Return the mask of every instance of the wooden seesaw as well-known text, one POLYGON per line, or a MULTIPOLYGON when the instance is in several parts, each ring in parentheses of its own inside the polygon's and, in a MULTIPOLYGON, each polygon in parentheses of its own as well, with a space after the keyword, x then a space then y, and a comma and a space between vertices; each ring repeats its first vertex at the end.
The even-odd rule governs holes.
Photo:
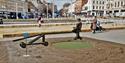
POLYGON ((45 41, 45 34, 39 34, 31 36, 29 36, 29 33, 24 33, 23 35, 25 36, 22 38, 16 39, 12 41, 14 42, 26 39, 27 42, 28 37, 29 38, 36 37, 34 39, 30 41, 25 43, 25 42, 21 42, 20 45, 21 48, 26 48, 27 45, 33 45, 35 41, 36 41, 42 37, 42 43, 44 46, 48 46, 48 42, 45 41))

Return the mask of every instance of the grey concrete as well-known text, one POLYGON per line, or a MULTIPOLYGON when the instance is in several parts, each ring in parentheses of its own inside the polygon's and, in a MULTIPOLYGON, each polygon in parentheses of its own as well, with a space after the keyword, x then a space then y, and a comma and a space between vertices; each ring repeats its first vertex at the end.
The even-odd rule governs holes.
MULTIPOLYGON (((81 36, 84 37, 92 38, 101 40, 113 42, 123 44, 125 44, 125 29, 121 29, 123 30, 114 30, 106 31, 99 33, 101 32, 98 32, 94 34, 90 32, 81 32, 81 36)), ((66 33, 64 34, 56 34, 46 35, 46 38, 57 38, 70 37, 75 37, 75 34, 73 33, 66 33)), ((5 41, 8 40, 6 41, 10 40, 9 41, 20 37, 15 37, 17 38, 6 38, 2 39, 5 41)), ((84 39, 84 38, 83 37, 83 39, 84 39)))
POLYGON ((123 30, 113 30, 101 33, 91 34, 93 33, 82 33, 82 37, 83 36, 96 39, 102 40, 109 41, 122 44, 125 44, 125 29, 123 30))
MULTIPOLYGON (((84 33, 83 31, 81 34, 82 37, 87 37, 96 39, 108 41, 122 44, 125 44, 125 29, 121 30, 112 30, 104 32, 100 32, 102 33, 98 32, 94 34, 89 32, 84 33)), ((75 37, 75 34, 73 33, 69 33, 65 34, 59 34, 51 35, 47 35, 47 38, 53 38, 66 37, 75 37)))

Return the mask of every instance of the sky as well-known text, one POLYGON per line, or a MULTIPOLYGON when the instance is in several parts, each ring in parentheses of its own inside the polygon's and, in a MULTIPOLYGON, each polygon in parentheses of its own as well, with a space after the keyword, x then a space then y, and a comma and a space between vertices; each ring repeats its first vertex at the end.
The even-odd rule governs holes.
MULTIPOLYGON (((55 4, 57 5, 57 9, 60 10, 63 6, 63 4, 68 2, 69 3, 73 2, 74 1, 76 0, 55 0, 55 4)), ((48 2, 52 2, 52 0, 48 0, 48 2)))

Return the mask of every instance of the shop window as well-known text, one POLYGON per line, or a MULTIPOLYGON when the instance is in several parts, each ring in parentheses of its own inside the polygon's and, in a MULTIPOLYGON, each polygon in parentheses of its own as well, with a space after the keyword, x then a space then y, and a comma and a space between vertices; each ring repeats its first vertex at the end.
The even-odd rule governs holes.
POLYGON ((121 12, 125 12, 125 10, 121 10, 121 12))
POLYGON ((117 4, 115 1, 115 8, 117 4))

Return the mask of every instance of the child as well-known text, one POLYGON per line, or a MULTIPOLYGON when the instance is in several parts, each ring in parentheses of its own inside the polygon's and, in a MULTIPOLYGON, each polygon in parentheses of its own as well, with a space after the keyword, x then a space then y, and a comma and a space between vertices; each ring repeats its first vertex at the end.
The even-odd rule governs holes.
POLYGON ((42 18, 42 16, 39 16, 37 20, 39 25, 39 27, 41 27, 41 23, 45 23, 44 22, 42 18))

